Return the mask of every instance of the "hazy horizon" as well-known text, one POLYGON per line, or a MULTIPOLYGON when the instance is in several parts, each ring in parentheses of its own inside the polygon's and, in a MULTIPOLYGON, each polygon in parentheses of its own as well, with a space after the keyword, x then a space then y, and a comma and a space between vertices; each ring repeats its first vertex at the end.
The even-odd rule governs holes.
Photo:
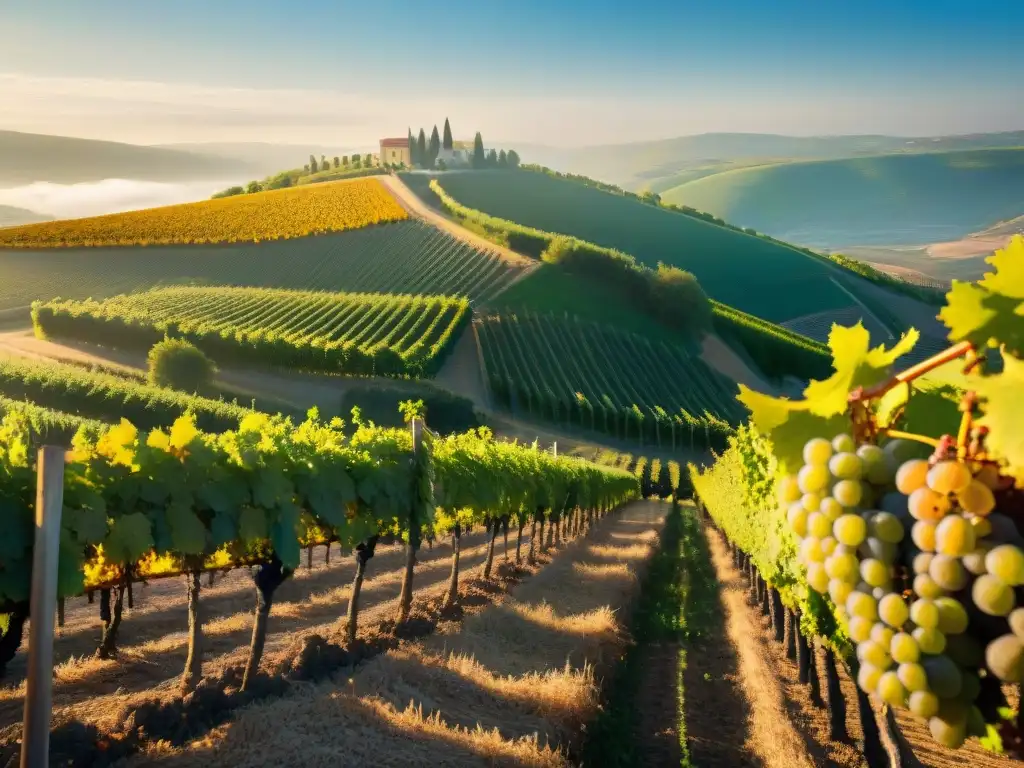
POLYGON ((278 9, 273 3, 226 0, 214 6, 188 0, 166 6, 142 6, 118 0, 67 6, 43 0, 26 6, 5 8, 5 46, 0 51, 0 129, 145 144, 231 142, 371 146, 380 136, 451 120, 455 134, 561 147, 618 144, 708 133, 770 133, 791 136, 855 135, 926 136, 997 132, 1024 128, 1024 102, 1019 98, 1024 69, 1013 36, 1024 20, 1022 5, 982 0, 965 9, 913 0, 898 7, 876 0, 845 9, 838 4, 782 0, 768 8, 752 0, 732 0, 705 7, 686 7, 657 0, 637 0, 626 15, 610 0, 547 2, 524 0, 508 8, 451 0, 442 9, 406 0, 380 0, 371 8, 309 0, 278 9))

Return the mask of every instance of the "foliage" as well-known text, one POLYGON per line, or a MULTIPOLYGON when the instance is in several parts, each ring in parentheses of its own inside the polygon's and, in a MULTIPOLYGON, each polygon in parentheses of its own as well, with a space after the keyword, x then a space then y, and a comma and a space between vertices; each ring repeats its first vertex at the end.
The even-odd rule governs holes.
POLYGON ((189 342, 179 339, 167 338, 157 343, 150 349, 147 357, 149 381, 153 385, 191 392, 197 392, 207 387, 212 383, 216 370, 214 363, 201 351, 189 342))
POLYGON ((426 381, 396 383, 393 387, 375 382, 347 386, 341 400, 340 413, 349 413, 354 406, 358 406, 367 419, 381 426, 400 426, 403 422, 399 415, 399 407, 402 402, 412 399, 423 402, 428 423, 433 430, 441 434, 466 431, 481 426, 472 401, 431 385, 426 381))
POLYGON ((611 434, 622 439, 637 440, 669 447, 720 445, 741 413, 733 399, 733 385, 685 350, 609 327, 547 316, 508 313, 482 316, 476 323, 489 387, 499 403, 516 411, 523 409, 538 417, 611 434))
POLYGON ((141 245, 253 242, 327 233, 404 220, 409 216, 381 183, 374 180, 359 180, 348 183, 287 189, 95 217, 0 229, 0 248, 51 248, 141 245))
POLYGON ((27 421, 31 443, 38 445, 68 445, 75 434, 83 428, 90 433, 97 433, 107 426, 103 421, 84 417, 78 414, 43 407, 26 400, 17 400, 0 396, 0 417, 10 413, 16 414, 27 421))
POLYGON ((272 289, 219 287, 215 288, 169 288, 118 297, 104 301, 34 303, 32 313, 37 335, 44 337, 70 338, 128 349, 147 349, 166 334, 186 340, 220 362, 235 361, 332 372, 383 375, 423 375, 435 371, 470 315, 466 299, 382 294, 353 294, 289 291, 272 289), (247 311, 244 321, 236 318, 236 311, 247 311))
POLYGON ((361 167, 357 168, 349 167, 342 168, 338 167, 332 168, 326 168, 314 174, 300 176, 295 183, 301 185, 320 183, 347 179, 351 179, 382 175, 386 173, 386 169, 379 166, 372 167, 361 167))
POLYGON ((42 363, 13 360, 0 361, 0 395, 15 400, 27 400, 42 407, 101 421, 114 422, 123 416, 145 428, 167 425, 186 412, 193 413, 202 429, 217 431, 233 428, 252 411, 236 404, 191 395, 129 380, 106 373, 93 373, 76 367, 49 362, 42 363))
POLYGON ((211 196, 211 199, 218 199, 243 194, 246 192, 241 186, 232 186, 222 191, 215 193, 211 196))

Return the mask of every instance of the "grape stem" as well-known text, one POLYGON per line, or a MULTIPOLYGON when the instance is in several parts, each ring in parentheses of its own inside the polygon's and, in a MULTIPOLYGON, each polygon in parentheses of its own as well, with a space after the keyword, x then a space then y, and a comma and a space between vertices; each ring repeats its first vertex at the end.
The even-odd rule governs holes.
POLYGON ((918 434, 891 429, 880 430, 892 439, 901 439, 910 440, 926 444, 934 448, 938 447, 941 441, 937 439, 918 434))
POLYGON ((849 396, 850 402, 858 402, 875 399, 880 397, 896 386, 902 383, 908 383, 953 360, 965 355, 969 355, 971 367, 977 364, 973 344, 968 341, 963 341, 897 374, 887 381, 869 388, 858 387, 851 392, 849 396))

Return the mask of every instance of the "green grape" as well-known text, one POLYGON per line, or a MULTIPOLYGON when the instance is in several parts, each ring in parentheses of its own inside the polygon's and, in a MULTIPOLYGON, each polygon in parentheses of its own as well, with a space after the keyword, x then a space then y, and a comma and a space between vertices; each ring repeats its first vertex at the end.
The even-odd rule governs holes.
POLYGON ((921 598, 914 601, 910 607, 910 618, 918 627, 931 628, 937 628, 939 623, 939 609, 932 600, 921 598))
POLYGON ((957 665, 945 655, 925 656, 920 663, 924 667, 928 680, 928 687, 941 699, 954 699, 960 694, 962 686, 962 674, 957 665))
POLYGON ((999 577, 1002 581, 1011 586, 1019 586, 1024 584, 1024 552, 1017 546, 1010 544, 1001 544, 990 551, 985 557, 986 569, 988 573, 999 577))
POLYGON ((938 522, 951 510, 951 503, 948 497, 939 494, 927 487, 922 487, 911 493, 908 499, 908 509, 912 517, 917 520, 932 522, 938 522))
POLYGON ((834 537, 830 535, 821 539, 821 548, 826 557, 828 557, 836 551, 838 544, 834 537))
POLYGON ((883 673, 881 670, 867 663, 862 663, 858 671, 857 681, 860 688, 866 693, 870 694, 876 692, 879 681, 883 673))
POLYGON ((833 452, 832 446, 830 441, 820 438, 813 438, 806 443, 803 452, 803 457, 805 465, 814 465, 823 466, 827 464, 833 452))
POLYGON ((895 662, 899 664, 905 664, 916 663, 920 655, 918 646, 912 635, 904 632, 897 632, 893 637, 890 646, 890 654, 895 662))
POLYGON ((1024 640, 1024 608, 1017 608, 1011 612, 1008 618, 1008 621, 1010 628, 1014 635, 1020 639, 1024 640))
POLYGON ((837 540, 842 544, 851 547, 857 547, 866 538, 867 526, 865 522, 860 516, 853 514, 844 514, 833 523, 833 534, 837 540))
POLYGON ((860 570, 861 578, 868 584, 874 587, 879 587, 889 581, 890 577, 890 568, 884 563, 876 559, 865 559, 860 564, 860 570))
POLYGON ((934 602, 939 611, 939 618, 938 629, 946 635, 954 635, 962 633, 968 628, 968 615, 962 604, 952 597, 938 597, 934 602))
POLYGON ((856 616, 852 616, 848 622, 848 634, 853 641, 859 643, 865 642, 869 640, 871 631, 873 624, 871 620, 856 616))
POLYGON ((843 452, 853 452, 856 448, 856 444, 852 436, 845 434, 842 434, 835 436, 831 442, 831 446, 834 451, 838 453, 843 452))
POLYGON ((813 512, 818 510, 822 499, 822 495, 818 493, 806 493, 801 498, 801 504, 806 511, 813 512))
POLYGON ((853 590, 853 586, 847 582, 838 580, 831 580, 828 587, 829 595, 833 602, 837 606, 844 606, 853 590))
POLYGON ((959 749, 967 739, 967 720, 948 722, 934 715, 928 720, 929 730, 933 739, 942 746, 951 749, 959 749))
POLYGON ((885 461, 885 453, 883 449, 875 445, 869 444, 863 444, 857 448, 856 453, 867 466, 885 461))
POLYGON ((915 491, 925 486, 928 470, 928 462, 923 460, 916 459, 905 462, 896 472, 895 483, 898 491, 906 496, 910 496, 915 491))
POLYGON ((919 648, 924 654, 935 655, 942 653, 946 647, 946 638, 938 629, 921 627, 918 627, 911 633, 917 643, 919 648))
POLYGON ((1008 616, 1015 606, 1015 598, 1013 590, 998 577, 990 574, 985 574, 977 578, 972 587, 972 598, 976 606, 985 613, 994 616, 1008 616))
POLYGON ((816 591, 822 594, 827 592, 830 578, 825 568, 821 563, 812 562, 807 565, 807 583, 816 591))
POLYGON ((894 515, 890 513, 878 511, 871 516, 869 523, 869 530, 873 536, 885 542, 893 544, 897 544, 902 541, 905 535, 905 530, 901 521, 894 515))
POLYGON ((898 492, 890 492, 882 495, 879 504, 879 509, 889 512, 894 515, 904 523, 905 527, 911 524, 910 522, 911 518, 908 505, 908 497, 898 492))
POLYGON ((947 591, 955 592, 963 588, 967 582, 967 573, 959 559, 948 555, 938 554, 933 559, 929 568, 929 574, 936 584, 947 591))
POLYGON ((873 626, 870 639, 874 642, 878 644, 883 648, 888 649, 891 645, 892 639, 895 634, 892 628, 888 627, 884 623, 878 622, 873 626))
POLYGON ((845 512, 841 504, 829 495, 821 499, 819 507, 819 511, 831 521, 834 521, 845 512))
POLYGON ((888 580, 884 586, 874 587, 872 590, 872 594, 877 600, 881 601, 884 597, 892 592, 892 582, 888 580))
POLYGON ((896 594, 889 594, 879 600, 878 607, 878 614, 880 619, 890 626, 897 629, 903 626, 909 618, 909 610, 906 604, 900 595, 896 594))
POLYGON ((956 494, 968 487, 973 478, 969 468, 963 462, 950 460, 938 462, 927 473, 926 482, 929 488, 941 495, 956 494))
POLYGON ((971 706, 967 722, 967 730, 968 736, 972 736, 978 738, 982 738, 988 735, 988 727, 985 718, 980 709, 976 706, 971 706))
POLYGON ((934 557, 934 554, 929 552, 921 552, 915 556, 912 564, 914 573, 917 574, 928 573, 929 567, 931 562, 934 557))
POLYGON ((833 525, 824 515, 819 512, 813 512, 808 516, 807 527, 808 535, 818 539, 821 539, 832 534, 832 529, 833 525))
POLYGON ((928 686, 926 671, 919 663, 909 662, 911 663, 900 663, 897 671, 900 681, 909 692, 917 692, 926 690, 928 686))
POLYGON ((889 671, 882 674, 878 683, 877 694, 881 700, 893 706, 902 706, 907 696, 907 692, 900 680, 897 672, 893 671, 889 671))
POLYGON ((936 527, 935 533, 936 543, 936 549, 939 553, 955 557, 961 557, 974 549, 976 542, 973 528, 967 519, 957 514, 951 514, 940 521, 936 527))
POLYGON ((961 508, 969 514, 977 516, 986 516, 992 512, 996 504, 993 492, 987 485, 975 479, 965 488, 957 493, 957 499, 961 508))
POLYGON ((991 490, 995 490, 999 489, 1001 482, 1001 474, 999 468, 992 464, 984 464, 979 469, 975 475, 974 479, 982 483, 991 490))
POLYGON ((888 566, 895 562, 898 552, 897 545, 872 537, 868 537, 858 548, 858 552, 862 557, 881 561, 888 566))
POLYGON ((951 634, 947 639, 945 655, 961 667, 977 669, 984 665, 985 655, 985 650, 979 641, 969 633, 951 634))
POLYGON ((806 494, 810 493, 817 494, 824 494, 831 480, 830 474, 827 466, 821 465, 811 465, 809 464, 802 467, 798 473, 798 482, 800 490, 806 494))
POLYGON ((850 594, 845 604, 848 612, 851 617, 859 617, 864 618, 873 622, 877 620, 878 616, 878 610, 877 603, 873 597, 864 593, 855 591, 850 594))
POLYGON ((981 692, 981 683, 980 678, 976 673, 969 671, 962 671, 962 682, 961 691, 957 699, 964 703, 971 704, 977 699, 981 692))
POLYGON ((990 535, 992 532, 992 524, 990 520, 984 517, 975 516, 970 518, 970 521, 974 529, 976 540, 979 540, 990 535))
POLYGON ((853 480, 841 480, 836 482, 832 489, 832 495, 844 508, 853 508, 858 506, 861 502, 863 498, 863 490, 859 481, 853 480))
POLYGON ((833 455, 828 463, 828 467, 831 474, 837 479, 858 480, 861 478, 864 468, 862 460, 854 453, 850 452, 844 452, 833 455))
POLYGON ((812 537, 804 538, 800 545, 800 557, 805 564, 816 563, 823 563, 825 559, 819 540, 812 537))
POLYGON ((918 575, 914 578, 913 587, 913 591, 921 597, 934 600, 945 595, 945 591, 933 580, 928 573, 918 575))
POLYGON ((908 700, 908 707, 911 712, 918 717, 923 718, 930 718, 938 712, 939 708, 939 699, 934 693, 924 690, 919 690, 911 693, 908 700))
POLYGON ((918 548, 924 552, 934 552, 936 543, 936 527, 934 523, 923 521, 918 521, 914 525, 911 531, 911 537, 913 542, 918 548))
POLYGON ((976 576, 979 576, 987 573, 985 561, 987 555, 993 546, 987 542, 978 542, 976 546, 973 550, 962 557, 961 561, 967 571, 976 576))
POLYGON ((865 475, 865 479, 873 485, 883 487, 891 485, 894 480, 896 468, 882 452, 882 459, 878 461, 872 462, 865 461, 866 466, 865 475))
POLYGON ((987 668, 1000 680, 1007 683, 1017 683, 1021 681, 1022 675, 1022 661, 1024 661, 1024 643, 1013 634, 1006 634, 989 643, 986 649, 985 658, 987 668))
POLYGON ((858 561, 854 555, 835 553, 827 558, 824 565, 827 573, 830 578, 855 583, 858 572, 858 561))
POLYGON ((795 503, 788 508, 787 515, 787 519, 791 530, 799 537, 803 537, 807 535, 807 527, 809 515, 800 503, 795 503))
POLYGON ((799 500, 802 495, 796 475, 786 475, 777 482, 777 492, 778 498, 781 504, 788 505, 799 500))
POLYGON ((858 644, 857 649, 858 660, 875 667, 880 670, 888 670, 892 664, 892 660, 886 648, 871 640, 858 644))

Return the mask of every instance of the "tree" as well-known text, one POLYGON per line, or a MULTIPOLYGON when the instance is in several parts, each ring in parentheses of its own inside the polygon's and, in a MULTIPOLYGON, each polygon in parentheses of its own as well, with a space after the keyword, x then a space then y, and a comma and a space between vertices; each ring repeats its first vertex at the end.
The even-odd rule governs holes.
POLYGON ((453 150, 453 140, 449 121, 447 117, 444 123, 442 148, 446 150, 453 150))
POLYGON ((471 163, 473 168, 478 169, 484 168, 486 164, 486 158, 481 133, 477 132, 474 139, 474 148, 471 163))
POLYGON ((435 124, 429 142, 429 166, 433 166, 439 154, 441 145, 437 127, 435 124))
POLYGON ((413 166, 417 165, 418 159, 417 143, 410 127, 408 130, 408 143, 410 155, 410 164, 413 166))
POLYGON ((499 152, 497 160, 497 164, 499 168, 507 168, 508 165, 506 152, 503 149, 499 152))
POLYGON ((254 181, 249 182, 246 188, 246 193, 250 194, 262 191, 262 187, 259 181, 254 181))
POLYGON ((320 165, 319 166, 321 170, 328 170, 329 166, 325 156, 321 155, 320 165))
POLYGON ((497 167, 498 161, 498 157, 496 151, 492 147, 487 154, 486 159, 486 166, 492 168, 497 167))
POLYGON ((336 155, 333 159, 333 167, 336 169, 340 167, 340 158, 336 155))
POLYGON ((369 153, 365 155, 364 161, 364 165, 368 167, 372 166, 373 162, 372 157, 373 156, 369 153))
POLYGON ((166 338, 153 346, 148 353, 148 363, 149 381, 158 386, 175 388, 189 392, 196 392, 207 387, 211 383, 216 370, 214 363, 200 350, 189 342, 180 339, 166 338))
POLYGON ((347 156, 343 156, 342 159, 342 165, 346 168, 349 164, 349 157, 347 156))
POLYGON ((509 150, 507 154, 508 167, 512 169, 518 168, 520 164, 520 159, 517 153, 513 150, 509 150))
POLYGON ((308 163, 304 165, 304 172, 309 173, 310 171, 310 166, 308 163))
POLYGON ((429 163, 429 159, 426 136, 424 130, 421 128, 418 135, 417 142, 416 156, 417 158, 416 163, 422 167, 426 167, 429 163))
POLYGON ((311 173, 315 173, 318 172, 318 164, 315 156, 311 154, 309 160, 309 168, 311 173))

